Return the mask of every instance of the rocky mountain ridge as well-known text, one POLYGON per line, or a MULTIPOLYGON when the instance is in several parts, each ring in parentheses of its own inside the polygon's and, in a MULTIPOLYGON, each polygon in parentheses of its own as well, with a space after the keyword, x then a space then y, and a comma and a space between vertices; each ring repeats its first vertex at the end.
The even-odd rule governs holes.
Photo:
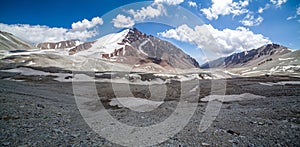
POLYGON ((36 45, 38 47, 36 48, 43 49, 61 49, 72 48, 79 45, 80 43, 81 45, 81 42, 77 40, 65 40, 67 41, 53 42, 48 42, 40 43, 36 45))
POLYGON ((252 66, 256 65, 258 66, 275 59, 284 54, 291 52, 288 48, 277 44, 271 43, 273 44, 268 44, 256 49, 251 49, 253 50, 237 53, 235 53, 229 56, 220 58, 217 59, 206 63, 202 65, 201 64, 201 68, 235 68, 252 66))

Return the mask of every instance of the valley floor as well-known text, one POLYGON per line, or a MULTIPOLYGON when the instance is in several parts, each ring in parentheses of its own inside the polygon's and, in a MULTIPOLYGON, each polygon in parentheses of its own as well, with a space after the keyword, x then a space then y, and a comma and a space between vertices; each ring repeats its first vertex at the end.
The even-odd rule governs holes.
MULTIPOLYGON (((274 85, 263 84, 270 82, 275 83, 281 81, 300 81, 300 78, 284 77, 271 77, 237 78, 227 79, 226 95, 237 95, 247 93, 266 97, 261 99, 224 102, 216 119, 206 131, 199 133, 198 128, 208 102, 199 101, 197 109, 187 125, 177 134, 166 141, 156 146, 262 146, 300 146, 300 85, 296 84, 274 85)), ((70 145, 79 146, 119 146, 101 137, 88 126, 78 110, 73 93, 72 83, 54 81, 53 77, 45 76, 23 76, 12 73, 5 73, 1 72, 0 75, 0 142, 2 146, 66 146, 70 145), (9 77, 14 77, 20 81, 6 79, 9 77)), ((146 126, 155 124, 164 120, 169 116, 176 107, 178 100, 178 93, 181 85, 177 82, 168 84, 167 99, 154 112, 140 113, 131 111, 127 108, 109 105, 109 103, 114 96, 111 83, 100 83, 99 81, 96 85, 100 100, 112 116, 121 122, 134 126, 146 126)), ((136 97, 147 98, 148 86, 138 85, 131 85, 132 92, 136 97)), ((200 93, 199 98, 201 99, 210 94, 210 80, 199 80, 200 93)), ((91 102, 86 105, 92 111, 102 111, 104 108, 95 103, 91 102)))

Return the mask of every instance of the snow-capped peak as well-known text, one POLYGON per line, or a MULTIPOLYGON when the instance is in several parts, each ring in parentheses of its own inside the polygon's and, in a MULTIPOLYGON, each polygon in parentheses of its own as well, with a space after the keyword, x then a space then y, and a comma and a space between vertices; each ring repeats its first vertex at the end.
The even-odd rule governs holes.
POLYGON ((78 53, 78 55, 86 55, 93 56, 97 55, 98 57, 102 55, 103 54, 110 54, 115 52, 115 50, 122 49, 120 48, 125 49, 125 43, 123 43, 123 39, 125 38, 129 31, 129 28, 118 33, 115 33, 109 34, 98 39, 93 43, 91 48, 89 49, 78 53))

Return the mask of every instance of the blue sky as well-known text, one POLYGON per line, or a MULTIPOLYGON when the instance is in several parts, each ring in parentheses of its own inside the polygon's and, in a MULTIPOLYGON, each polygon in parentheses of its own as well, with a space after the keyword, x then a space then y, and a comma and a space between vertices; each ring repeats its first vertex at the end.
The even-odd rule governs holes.
MULTIPOLYGON (((0 30, 10 32, 30 42, 35 43, 43 41, 57 41, 68 39, 92 40, 111 32, 115 32, 124 28, 137 27, 142 31, 159 37, 172 42, 199 60, 206 60, 200 56, 203 52, 194 48, 201 48, 209 54, 216 51, 212 44, 206 43, 203 39, 203 26, 209 31, 214 39, 213 44, 218 44, 219 50, 223 50, 216 55, 223 56, 235 52, 252 49, 271 42, 280 44, 293 49, 300 49, 300 4, 299 0, 199 0, 157 0, 153 1, 117 0, 89 0, 81 1, 77 0, 69 1, 47 0, 28 0, 24 1, 16 0, 1 0, 0 25, 0 30), (172 24, 171 27, 162 23, 172 24), (158 23, 146 23, 148 22, 160 22, 158 23), (141 2, 137 4, 132 4, 136 2, 141 2)), ((212 36, 205 36, 208 38, 212 36)))

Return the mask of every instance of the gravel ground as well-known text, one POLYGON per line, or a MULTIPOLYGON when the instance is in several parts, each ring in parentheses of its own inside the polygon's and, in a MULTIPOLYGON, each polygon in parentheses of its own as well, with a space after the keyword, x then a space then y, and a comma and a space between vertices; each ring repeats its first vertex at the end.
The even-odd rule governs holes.
MULTIPOLYGON (((207 130, 201 133, 198 130, 201 120, 208 102, 199 102, 197 109, 187 125, 177 134, 169 138, 164 142, 156 146, 300 146, 300 85, 278 85, 270 86, 258 84, 262 82, 295 81, 300 81, 298 78, 284 77, 274 77, 269 77, 237 78, 227 80, 226 95, 249 93, 267 97, 263 99, 236 101, 223 103, 221 110, 216 119, 207 130)), ((2 146, 120 146, 101 137, 90 128, 83 118, 79 111, 74 98, 72 84, 67 82, 62 83, 53 80, 54 77, 48 76, 23 76, 11 73, 0 73, 0 142, 2 146), (24 81, 17 81, 7 80, 8 77, 24 81)), ((180 82, 173 82, 167 85, 167 96, 164 103, 155 110, 150 112, 140 113, 132 111, 128 109, 109 105, 110 99, 115 97, 114 92, 110 83, 97 83, 96 85, 100 99, 104 106, 99 105, 99 101, 92 101, 86 103, 86 107, 95 112, 105 109, 116 119, 123 123, 133 126, 137 126, 141 127, 150 126, 163 121, 172 113, 178 104, 180 92, 180 82)), ((130 88, 134 96, 142 98, 147 98, 151 97, 148 86, 136 85, 131 85, 130 88)), ((200 90, 199 98, 203 98, 210 94, 210 85, 211 81, 202 79, 199 83, 200 90)), ((152 88, 162 89, 158 85, 152 88)), ((121 88, 125 85, 119 84, 121 88)))

